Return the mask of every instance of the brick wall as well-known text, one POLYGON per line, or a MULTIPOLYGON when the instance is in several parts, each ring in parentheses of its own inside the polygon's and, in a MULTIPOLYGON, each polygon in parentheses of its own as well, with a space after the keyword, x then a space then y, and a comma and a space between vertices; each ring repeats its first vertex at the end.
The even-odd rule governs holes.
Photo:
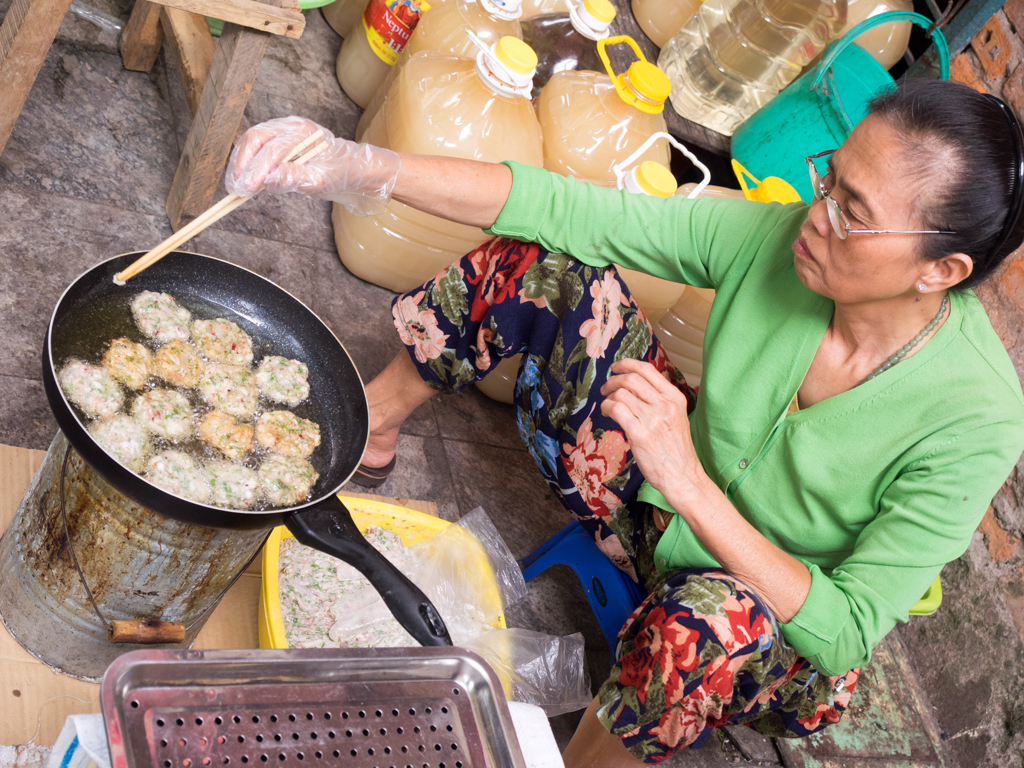
MULTIPOLYGON (((1004 767, 1024 765, 1024 531, 1024 463, 1022 459, 991 504, 966 555, 943 569, 944 602, 937 615, 914 618, 901 632, 915 666, 931 698, 947 746, 961 768, 990 765, 1004 767)), ((1001 96, 1024 123, 1024 0, 1009 0, 951 63, 952 78, 979 90, 1001 96)), ((1024 247, 1010 257, 999 272, 976 290, 1019 375, 1024 381, 1024 247)))
MULTIPOLYGON (((1001 96, 1015 111, 1019 119, 1024 121, 1024 0, 1010 0, 986 24, 972 40, 969 48, 955 57, 951 69, 951 77, 977 90, 1001 96)), ((1002 583, 1007 588, 1015 606, 1014 617, 1020 636, 1024 642, 1024 552, 1020 546, 1024 533, 1024 461, 1022 461, 994 500, 980 528, 993 563, 998 564, 1002 583)), ((1008 258, 1000 273, 975 290, 986 308, 996 331, 1010 355, 1019 374, 1024 380, 1024 247, 1008 258)))

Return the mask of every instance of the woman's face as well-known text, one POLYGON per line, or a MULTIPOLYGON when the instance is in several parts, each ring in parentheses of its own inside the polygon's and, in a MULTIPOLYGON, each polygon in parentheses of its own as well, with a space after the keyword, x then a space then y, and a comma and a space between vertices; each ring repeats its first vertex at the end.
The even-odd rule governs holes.
MULTIPOLYGON (((808 288, 839 303, 861 303, 917 294, 916 286, 930 264, 917 253, 918 234, 851 234, 843 241, 835 232, 828 216, 826 199, 812 204, 794 247, 796 273, 808 288)), ((904 146, 882 119, 870 114, 858 125, 845 143, 829 159, 830 178, 823 179, 852 229, 893 230, 927 229, 920 217, 929 178, 906 167, 904 146)))

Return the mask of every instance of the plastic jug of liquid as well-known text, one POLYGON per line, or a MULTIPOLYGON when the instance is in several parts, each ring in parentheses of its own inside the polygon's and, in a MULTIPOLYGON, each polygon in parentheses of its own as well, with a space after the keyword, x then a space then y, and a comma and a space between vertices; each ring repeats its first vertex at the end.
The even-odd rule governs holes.
MULTIPOLYGON (((653 322, 655 336, 662 342, 671 361, 683 374, 688 383, 694 387, 699 386, 703 368, 703 344, 707 322, 715 292, 711 289, 686 286, 676 302, 658 321, 653 322)), ((793 187, 779 177, 768 177, 759 181, 734 159, 731 164, 743 190, 732 189, 716 186, 706 186, 701 189, 699 185, 690 183, 680 186, 676 194, 692 198, 699 197, 747 199, 756 201, 788 203, 800 201, 799 195, 793 187), (748 184, 748 178, 754 186, 748 184)))
MULTIPOLYGON (((547 170, 601 186, 614 187, 617 181, 614 166, 643 144, 655 133, 666 134, 666 124, 662 113, 670 88, 667 78, 657 67, 645 60, 637 44, 629 36, 603 39, 596 45, 608 74, 586 71, 557 72, 542 90, 537 102, 537 115, 544 134, 544 166, 547 170), (615 75, 606 52, 607 45, 628 43, 639 58, 624 74, 615 75)), ((647 152, 636 161, 651 160, 667 167, 670 163, 670 152, 667 140, 660 140, 649 146, 647 152)))
POLYGON ((352 29, 356 27, 369 0, 333 0, 335 1, 321 8, 324 18, 333 30, 344 38, 348 37, 352 29))
POLYGON ((411 57, 423 51, 432 51, 451 56, 474 60, 478 50, 466 32, 471 31, 487 45, 492 45, 508 35, 522 40, 522 32, 518 18, 521 12, 521 0, 449 0, 443 6, 437 7, 427 14, 417 26, 415 32, 365 109, 357 126, 355 139, 359 140, 380 108, 391 86, 411 57))
POLYGON ((608 36, 608 29, 617 14, 610 0, 567 0, 562 12, 535 16, 522 23, 523 40, 532 47, 538 56, 537 72, 534 78, 534 96, 539 95, 541 89, 556 72, 575 70, 603 71, 603 66, 595 44, 608 36))
MULTIPOLYGON (((658 133, 651 136, 629 156, 612 168, 616 178, 616 187, 634 193, 666 198, 677 194, 677 183, 671 172, 665 165, 649 160, 638 162, 646 153, 649 147, 656 142, 669 142, 678 148, 703 174, 703 181, 696 186, 696 195, 706 188, 710 179, 710 170, 681 143, 666 133, 658 133)), ((654 324, 676 303, 685 288, 683 284, 617 266, 618 272, 650 323, 654 324)))
MULTIPOLYGON (((886 69, 893 67, 902 57, 908 45, 913 24, 910 20, 880 26, 866 32, 854 41, 863 48, 886 69)), ((868 18, 888 11, 913 11, 913 0, 848 0, 847 23, 837 36, 841 36, 849 29, 868 18)))
MULTIPOLYGON (((400 152, 451 156, 493 162, 512 160, 537 167, 543 164, 542 135, 529 97, 536 56, 521 40, 507 36, 479 54, 475 60, 456 58, 426 51, 413 56, 393 84, 385 102, 364 134, 366 142, 400 152)), ((359 217, 338 204, 333 208, 335 239, 342 262, 358 277, 401 293, 418 286, 488 239, 481 229, 458 224, 418 211, 393 200, 379 216, 359 217)))
POLYGON ((631 0, 631 7, 637 22, 646 35, 661 49, 667 43, 696 12, 702 0, 631 0))
POLYGON ((564 0, 523 0, 521 21, 540 15, 558 12, 564 10, 564 0))
POLYGON ((362 16, 360 24, 356 24, 348 36, 344 40, 336 61, 336 73, 342 89, 358 106, 365 108, 408 42, 421 17, 432 6, 424 0, 369 0, 362 16))
POLYGON ((672 83, 671 104, 681 116, 723 134, 731 135, 737 126, 796 78, 803 69, 847 23, 847 0, 705 0, 696 13, 662 49, 658 62, 672 83))

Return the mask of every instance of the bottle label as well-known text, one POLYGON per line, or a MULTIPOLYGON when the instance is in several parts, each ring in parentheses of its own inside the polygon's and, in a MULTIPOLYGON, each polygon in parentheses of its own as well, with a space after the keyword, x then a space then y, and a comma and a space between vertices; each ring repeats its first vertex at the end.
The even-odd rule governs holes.
POLYGON ((382 60, 391 66, 395 64, 423 13, 431 8, 425 0, 369 0, 361 20, 371 49, 382 60))

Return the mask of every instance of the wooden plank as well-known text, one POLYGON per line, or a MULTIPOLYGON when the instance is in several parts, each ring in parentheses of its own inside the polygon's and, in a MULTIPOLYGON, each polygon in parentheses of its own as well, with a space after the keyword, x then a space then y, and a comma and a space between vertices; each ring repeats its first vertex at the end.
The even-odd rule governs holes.
POLYGON ((230 23, 225 26, 180 159, 167 202, 167 210, 172 228, 177 231, 211 205, 232 145, 240 127, 246 105, 262 59, 270 40, 269 33, 259 32, 230 23))
POLYGON ((299 10, 297 0, 291 0, 278 4, 265 3, 254 0, 152 0, 161 4, 219 19, 226 22, 296 39, 301 36, 305 23, 305 18, 299 10))
POLYGON ((129 19, 120 37, 119 46, 124 68, 134 71, 150 72, 155 64, 164 38, 164 31, 160 24, 161 6, 148 0, 136 0, 129 19))
POLYGON ((166 6, 162 6, 161 23, 170 49, 174 57, 191 113, 195 116, 215 56, 216 46, 205 16, 166 6))
MULTIPOLYGON (((54 743, 68 715, 100 712, 99 685, 82 682, 55 672, 25 651, 0 623, 0 688, 5 698, 4 717, 0 718, 0 744, 15 745, 31 743, 48 747, 54 743)), ((45 456, 46 452, 0 445, 0 531, 6 531, 29 485, 45 456)), ((8 578, 9 574, 1 574, 0 578, 8 578)))
POLYGON ((26 101, 36 78, 70 4, 71 0, 14 0, 0 27, 0 154, 2 152, 26 101))

